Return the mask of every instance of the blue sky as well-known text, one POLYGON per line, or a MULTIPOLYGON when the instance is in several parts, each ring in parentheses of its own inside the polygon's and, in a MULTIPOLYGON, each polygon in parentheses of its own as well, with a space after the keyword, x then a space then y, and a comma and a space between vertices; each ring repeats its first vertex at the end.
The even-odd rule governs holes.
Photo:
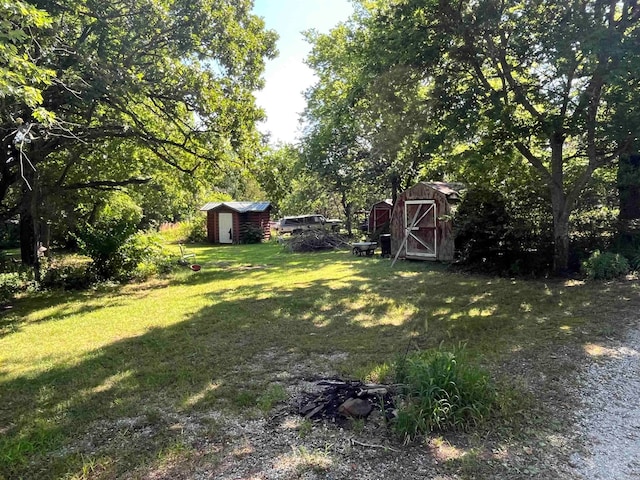
POLYGON ((338 23, 347 20, 354 10, 349 0, 255 0, 254 13, 264 18, 267 28, 276 31, 280 37, 277 46, 280 53, 276 59, 267 63, 265 73, 266 87, 261 91, 256 93, 257 103, 266 110, 268 120, 259 127, 262 132, 271 132, 271 141, 294 142, 300 132, 299 117, 305 106, 303 92, 315 82, 313 72, 302 62, 310 50, 310 46, 304 40, 301 32, 313 28, 325 33, 338 23))

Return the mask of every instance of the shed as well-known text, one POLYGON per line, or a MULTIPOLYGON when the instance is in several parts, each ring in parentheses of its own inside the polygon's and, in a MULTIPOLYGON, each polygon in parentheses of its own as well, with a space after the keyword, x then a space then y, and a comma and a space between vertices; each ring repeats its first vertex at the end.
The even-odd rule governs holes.
POLYGON ((391 199, 386 199, 372 205, 372 206, 369 212, 368 219, 368 234, 381 233, 386 233, 379 230, 381 229, 389 224, 393 207, 393 203, 391 199))
POLYGON ((451 217, 453 211, 452 207, 460 201, 460 191, 464 186, 458 183, 432 182, 421 182, 408 189, 398 196, 392 212, 391 225, 391 254, 400 258, 423 260, 453 261, 454 256, 454 241, 451 217))
POLYGON ((207 213, 207 238, 209 242, 219 244, 235 244, 242 243, 250 231, 262 230, 262 238, 268 240, 270 236, 270 219, 271 203, 264 201, 257 202, 209 202, 199 209, 207 213))

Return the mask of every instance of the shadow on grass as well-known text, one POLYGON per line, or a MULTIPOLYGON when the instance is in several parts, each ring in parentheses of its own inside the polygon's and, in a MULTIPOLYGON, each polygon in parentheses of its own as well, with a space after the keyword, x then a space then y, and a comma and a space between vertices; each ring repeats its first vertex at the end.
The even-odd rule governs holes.
MULTIPOLYGON (((560 348, 580 349, 581 329, 592 329, 594 309, 603 298, 626 298, 631 306, 637 306, 637 293, 627 286, 599 289, 583 285, 568 287, 561 283, 523 282, 445 273, 439 265, 403 263, 391 271, 389 262, 334 253, 280 257, 280 252, 248 246, 241 251, 210 252, 203 246, 196 252, 205 267, 201 272, 176 277, 176 285, 212 285, 211 297, 217 301, 193 314, 189 319, 166 328, 154 328, 137 337, 120 340, 91 352, 75 365, 54 368, 39 374, 2 382, 0 394, 0 478, 58 478, 80 473, 90 463, 100 464, 101 475, 114 478, 152 465, 176 444, 187 441, 180 429, 173 428, 183 415, 251 405, 272 379, 265 371, 285 372, 297 361, 316 356, 334 364, 318 366, 351 374, 392 359, 409 348, 426 348, 467 342, 469 353, 496 373, 505 365, 526 357, 542 357, 560 348), (347 272, 338 280, 307 280, 282 286, 273 282, 273 272, 310 273, 336 262, 343 262, 347 272), (214 288, 218 280, 246 279, 248 283, 225 289, 214 288), (261 269, 247 271, 246 265, 267 265, 261 269), (336 352, 347 356, 328 360, 336 352), (231 265, 214 266, 223 260, 231 265)), ((57 301, 52 296, 24 310, 52 307, 59 308, 87 297, 72 295, 57 301)), ((223 433, 210 431, 211 442, 222 442, 223 433)), ((47 315, 48 322, 61 313, 47 315)))

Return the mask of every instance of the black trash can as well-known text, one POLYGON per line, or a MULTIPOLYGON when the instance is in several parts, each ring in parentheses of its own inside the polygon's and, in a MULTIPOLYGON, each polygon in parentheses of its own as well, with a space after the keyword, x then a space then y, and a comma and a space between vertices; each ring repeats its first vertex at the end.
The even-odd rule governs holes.
POLYGON ((384 257, 390 257, 391 255, 391 235, 389 234, 382 234, 381 236, 380 234, 381 256, 384 257))

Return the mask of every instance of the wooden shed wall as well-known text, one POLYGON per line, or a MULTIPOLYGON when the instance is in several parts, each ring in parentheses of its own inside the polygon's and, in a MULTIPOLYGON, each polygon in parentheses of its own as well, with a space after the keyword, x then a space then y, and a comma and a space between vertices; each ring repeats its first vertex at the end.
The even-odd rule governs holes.
POLYGON ((270 216, 270 208, 263 212, 254 212, 240 213, 227 207, 222 207, 207 211, 207 240, 211 243, 220 244, 219 231, 219 212, 231 213, 233 222, 232 233, 233 244, 238 244, 242 242, 243 236, 247 229, 247 225, 252 225, 263 230, 263 239, 270 240, 270 230, 269 226, 270 216))
POLYGON ((271 235, 269 223, 270 221, 270 213, 269 209, 263 212, 248 212, 239 216, 241 217, 240 224, 240 239, 242 239, 248 225, 261 229, 263 233, 263 240, 269 240, 271 235))
MULTIPOLYGON (((454 260, 454 241, 452 223, 450 218, 451 206, 445 194, 423 183, 419 183, 402 193, 396 200, 392 213, 390 229, 391 233, 391 248, 392 256, 396 255, 402 244, 406 234, 405 215, 405 206, 407 201, 414 200, 431 200, 435 201, 436 215, 435 235, 437 244, 436 257, 432 260, 449 261, 454 260)), ((426 258, 405 255, 406 251, 404 247, 399 256, 401 258, 411 258, 424 260, 426 258)), ((411 217, 406 221, 411 222, 411 217)))
POLYGON ((392 206, 385 202, 380 202, 374 205, 373 205, 370 211, 368 221, 368 232, 372 233, 383 226, 387 222, 390 220, 392 210, 392 206))

